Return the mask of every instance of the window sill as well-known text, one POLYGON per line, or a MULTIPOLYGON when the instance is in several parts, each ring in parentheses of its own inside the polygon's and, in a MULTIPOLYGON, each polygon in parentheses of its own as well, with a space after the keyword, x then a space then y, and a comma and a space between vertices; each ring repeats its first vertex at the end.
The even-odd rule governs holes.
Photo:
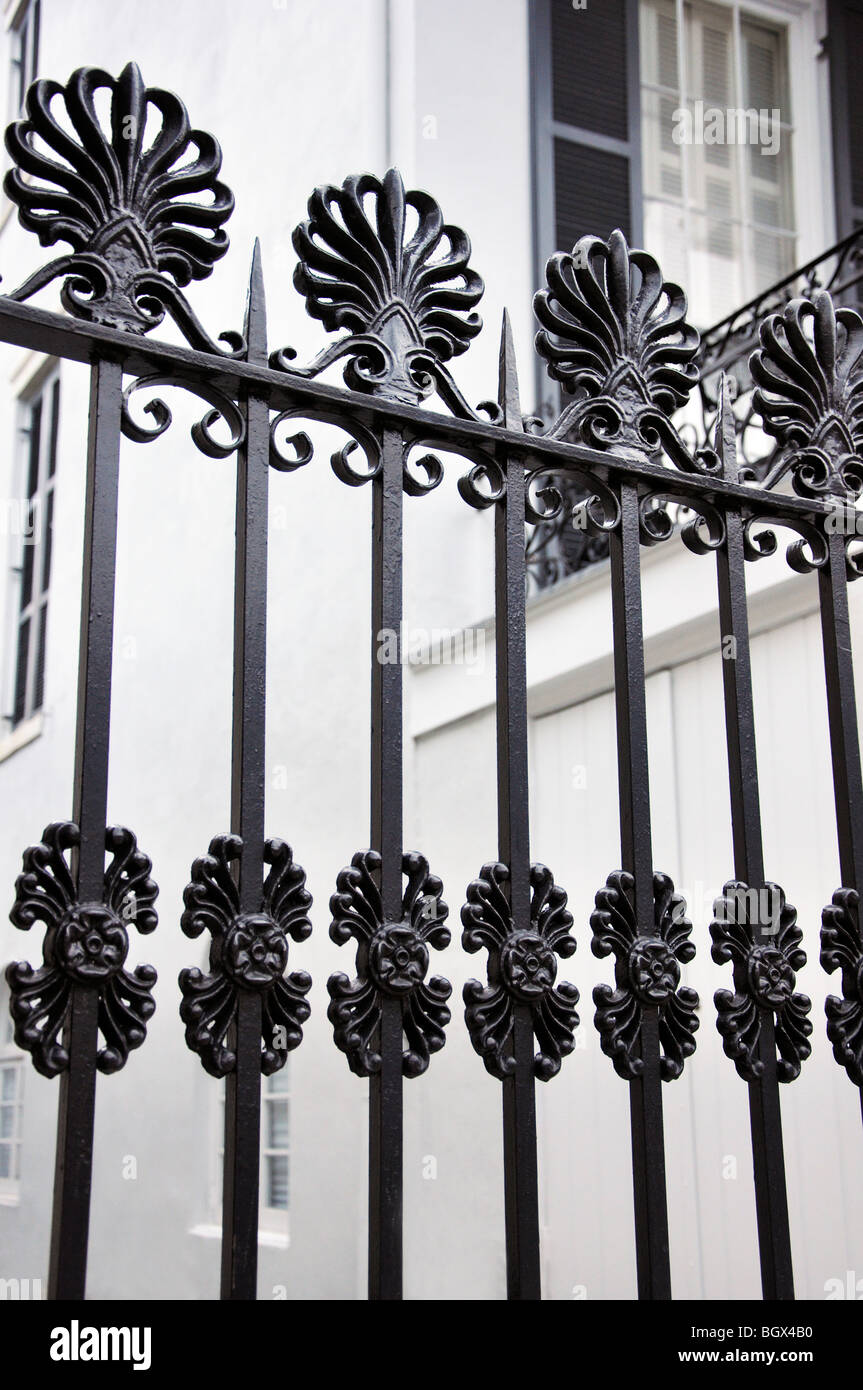
POLYGON ((43 733, 44 719, 43 712, 39 713, 22 722, 10 732, 0 737, 0 764, 20 749, 26 746, 43 733))
MULTIPOLYGON (((288 1234, 259 1228, 258 1241, 260 1247, 285 1250, 289 1248, 290 1238, 288 1234)), ((216 1239, 221 1240, 222 1232, 221 1226, 213 1223, 201 1223, 190 1228, 188 1234, 207 1239, 216 1239)))
POLYGON ((0 1190, 0 1207, 18 1207, 20 1204, 20 1193, 16 1191, 4 1191, 0 1190))

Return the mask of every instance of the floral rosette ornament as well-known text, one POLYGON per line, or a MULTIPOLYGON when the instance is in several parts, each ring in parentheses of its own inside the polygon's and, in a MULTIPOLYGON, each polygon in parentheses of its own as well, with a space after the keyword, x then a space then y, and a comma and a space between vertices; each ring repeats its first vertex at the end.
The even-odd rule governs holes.
POLYGON ((237 1017, 239 994, 244 991, 260 994, 262 1009, 261 1071, 268 1076, 283 1067, 288 1053, 302 1042, 302 1026, 311 1012, 306 998, 312 979, 305 971, 287 973, 290 938, 297 942, 307 939, 312 929, 307 913, 313 900, 305 885, 305 871, 294 862, 291 847, 279 838, 265 841, 263 860, 270 868, 262 887, 260 911, 241 913, 234 868, 242 853, 243 843, 238 835, 219 835, 211 841, 208 854, 195 861, 185 893, 181 928, 188 937, 197 938, 206 929, 211 933, 210 974, 196 968, 183 970, 178 978, 183 997, 179 1012, 186 1025, 186 1044, 200 1055, 203 1066, 212 1076, 223 1077, 236 1068, 236 1054, 230 1043, 230 1030, 237 1017))
POLYGON ((450 932, 445 923, 448 913, 440 879, 430 873, 428 861, 417 852, 403 854, 402 871, 407 881, 403 894, 401 918, 385 922, 379 885, 381 857, 375 849, 355 852, 350 865, 338 873, 336 893, 330 898, 330 938, 341 946, 353 938, 357 942, 356 977, 352 980, 343 973, 333 974, 327 983, 331 1001, 327 1010, 337 1047, 346 1054, 351 1071, 363 1077, 380 1071, 381 1056, 375 1044, 385 997, 400 1000, 405 1041, 401 1068, 406 1077, 416 1077, 427 1070, 431 1054, 445 1046, 445 1028, 451 1016, 446 1002, 451 994, 451 983, 438 975, 426 980, 430 964, 429 945, 440 951, 450 943, 450 932))
POLYGON ((681 1075, 685 1059, 694 1052, 699 1000, 696 991, 681 984, 681 964, 694 959, 695 947, 689 938, 693 927, 685 914, 685 901, 666 874, 653 874, 653 923, 641 925, 636 918, 634 876, 620 869, 609 875, 605 886, 596 893, 596 908, 590 919, 593 934, 591 950, 599 958, 615 955, 615 990, 604 984, 594 987, 595 1025, 600 1035, 602 1051, 611 1059, 619 1076, 631 1080, 641 1076, 644 1066, 641 1054, 641 1034, 645 1008, 656 1008, 659 1015, 660 1073, 663 1080, 673 1080, 681 1075))
POLYGON ((151 861, 138 848, 133 832, 113 826, 105 834, 105 849, 112 856, 105 870, 103 896, 99 902, 80 902, 67 854, 80 846, 80 829, 72 822, 57 822, 47 825, 41 843, 26 850, 10 917, 15 926, 27 931, 37 919, 46 925, 42 967, 35 969, 27 962, 10 963, 6 972, 17 1045, 31 1053, 36 1070, 49 1078, 68 1069, 70 1057, 62 1039, 76 987, 98 992, 98 1028, 106 1044, 97 1052, 96 1065, 105 1074, 122 1069, 130 1052, 145 1040, 147 1022, 156 1008, 151 992, 157 977, 154 967, 142 964, 130 972, 124 969, 129 949, 128 923, 144 934, 154 931, 158 921, 153 905, 159 889, 150 877, 151 861))
POLYGON ((510 1042, 514 1024, 514 1008, 527 1005, 539 1048, 534 1060, 534 1075, 545 1082, 560 1072, 562 1058, 573 1051, 579 993, 575 985, 565 980, 555 987, 558 957, 566 959, 574 954, 576 946, 565 890, 555 883, 551 871, 542 864, 530 865, 530 921, 518 926, 514 919, 509 896, 510 870, 504 863, 487 863, 467 889, 467 900, 462 909, 463 947, 467 952, 488 951, 488 982, 485 986, 473 979, 464 985, 465 1019, 474 1048, 483 1059, 486 1069, 501 1081, 514 1073, 516 1065, 510 1042))
POLYGON ((777 1075, 779 1082, 790 1082, 799 1075, 802 1063, 812 1051, 808 1039, 812 1031, 810 999, 795 991, 796 973, 806 962, 806 954, 800 947, 803 933, 797 922, 797 910, 786 901, 784 891, 773 882, 764 886, 772 905, 769 916, 758 908, 761 895, 739 880, 727 882, 714 904, 714 919, 709 928, 713 942, 710 954, 719 965, 732 961, 734 991, 720 990, 714 994, 718 1028, 726 1055, 734 1061, 738 1074, 746 1081, 758 1080, 766 1068, 760 1053, 764 1018, 773 1015, 775 1043, 778 1052, 777 1075))
POLYGON ((863 951, 859 923, 859 895, 855 889, 841 888, 834 892, 831 904, 823 908, 822 919, 820 963, 828 974, 841 970, 842 998, 830 995, 825 1002, 828 1038, 833 1046, 834 1056, 856 1086, 863 1087, 863 951))

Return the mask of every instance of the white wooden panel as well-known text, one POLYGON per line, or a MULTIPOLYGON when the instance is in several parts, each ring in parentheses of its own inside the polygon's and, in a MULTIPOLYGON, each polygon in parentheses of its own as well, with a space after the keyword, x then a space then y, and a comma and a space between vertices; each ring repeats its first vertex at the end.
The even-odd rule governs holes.
MULTIPOLYGON (((715 1025, 714 990, 730 985, 730 968, 716 966, 710 958, 709 925, 713 898, 733 872, 720 658, 718 651, 649 678, 648 695, 655 867, 669 873, 688 900, 698 954, 683 974, 702 999, 698 1047, 681 1080, 664 1088, 673 1284, 675 1297, 738 1299, 760 1296, 747 1089, 724 1054, 715 1025)), ((546 1295, 561 1299, 583 1285, 588 1297, 632 1297, 635 1290, 627 1088, 601 1053, 593 1024, 592 985, 611 978, 611 964, 591 957, 589 921, 594 892, 619 859, 613 696, 607 694, 536 721, 533 730, 533 854, 549 863, 569 893, 580 949, 564 970, 582 992, 580 1047, 540 1097, 546 1295)), ((813 1051, 798 1080, 782 1092, 793 1250, 798 1297, 823 1299, 826 1281, 863 1267, 863 1196, 857 1176, 863 1146, 858 1095, 834 1060, 824 1032, 823 997, 838 988, 818 967, 820 912, 839 882, 819 623, 813 615, 757 637, 752 648, 766 871, 797 906, 809 960, 798 986, 813 998, 813 1051)))

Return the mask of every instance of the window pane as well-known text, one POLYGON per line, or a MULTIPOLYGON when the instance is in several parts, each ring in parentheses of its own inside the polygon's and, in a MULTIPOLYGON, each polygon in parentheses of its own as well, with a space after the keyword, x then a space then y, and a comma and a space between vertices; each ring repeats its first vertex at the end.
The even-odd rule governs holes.
POLYGON ((13 1105, 0 1105, 0 1139, 12 1139, 15 1134, 15 1123, 16 1107, 13 1105))
POLYGON ((15 62, 18 72, 18 102, 19 108, 23 107, 27 83, 27 64, 28 30, 26 16, 24 22, 20 25, 17 36, 17 56, 15 62))
POLYGON ((783 123, 790 123, 792 119, 788 87, 786 82, 787 68, 785 54, 784 33, 744 22, 741 27, 744 92, 744 105, 759 110, 780 109, 783 123))
POLYGON ((40 24, 41 20, 40 8, 41 0, 33 0, 32 8, 31 31, 30 64, 29 81, 34 81, 38 75, 39 57, 40 24))
POLYGON ((42 400, 40 396, 31 408, 29 426, 29 457, 28 480, 28 497, 32 498, 37 491, 39 479, 39 457, 41 437, 42 400))
POLYGON ((59 423, 60 381, 59 377, 54 380, 52 388, 51 421, 48 466, 48 476, 53 477, 56 467, 57 443, 59 423))
POLYGON ((9 1142, 0 1142, 0 1179, 4 1178, 8 1179, 13 1177, 12 1146, 9 1142))
POLYGON ((279 1093, 284 1094, 288 1092, 290 1087, 288 1065, 286 1065, 278 1071, 270 1075, 267 1081, 267 1094, 273 1094, 279 1093))
POLYGON ((49 585, 52 554, 54 495, 52 488, 47 497, 47 506, 42 509, 43 514, 41 518, 43 551, 42 566, 42 593, 47 592, 49 585))
POLYGON ((15 1064, 11 1066, 5 1066, 0 1074, 0 1099, 4 1102, 14 1101, 17 1097, 17 1083, 19 1067, 15 1064))
POLYGON ((641 71, 641 79, 645 84, 678 90, 678 58, 676 13, 674 0, 642 0, 639 9, 640 28, 639 32, 641 71))
POLYGON ((793 272, 795 258, 794 254, 795 243, 792 238, 775 236, 757 229, 753 234, 753 252, 759 281, 766 286, 793 272))
POLYGON ((794 220, 792 202, 791 133, 777 126, 764 128, 763 134, 767 137, 764 145, 752 145, 749 150, 749 203, 748 214, 753 222, 769 229, 776 228, 794 231, 794 220))
POLYGON ((31 501, 28 507, 27 535, 23 539, 20 607, 22 611, 26 608, 32 598, 35 545, 38 532, 39 507, 31 501))
POLYGON ((287 1210, 289 1195, 289 1163, 288 1156, 269 1156, 266 1161, 267 1167, 267 1193, 266 1206, 280 1210, 287 1210))
POLYGON ((699 326, 716 322, 737 305, 745 302, 742 269, 741 227, 739 222, 692 213, 689 220, 688 241, 688 278, 684 283, 689 292, 690 319, 699 326))
POLYGON ((29 646, 30 622, 28 618, 19 627, 14 706, 14 719, 17 723, 24 718, 26 707, 27 682, 29 646))
POLYGON ((796 262, 786 28, 766 26, 742 16, 738 4, 721 5, 684 0, 683 75, 673 76, 679 43, 672 0, 641 0, 642 153, 645 206, 645 245, 658 258, 667 277, 683 285, 689 296, 691 319, 704 328, 791 270, 796 262), (674 102, 689 113, 690 122, 676 130, 686 141, 676 146, 674 102), (679 81, 685 82, 685 98, 676 96, 679 81))
POLYGON ((39 617, 38 642, 33 685, 32 712, 41 709, 44 696, 44 677, 46 646, 47 603, 40 607, 39 617))
POLYGON ((688 288, 688 250, 685 218, 682 206, 650 200, 644 206, 645 244, 647 248, 661 248, 661 266, 666 279, 688 288))
POLYGON ((267 1109, 269 1113, 267 1144, 267 1148, 286 1148, 289 1141, 289 1104, 287 1100, 267 1101, 267 1109))

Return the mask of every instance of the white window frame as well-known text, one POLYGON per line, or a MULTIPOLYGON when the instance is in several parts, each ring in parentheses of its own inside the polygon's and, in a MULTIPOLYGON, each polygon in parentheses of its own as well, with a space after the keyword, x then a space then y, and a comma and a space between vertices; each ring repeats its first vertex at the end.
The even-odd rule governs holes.
POLYGON ((41 0, 23 0, 13 11, 7 22, 8 68, 8 87, 7 120, 14 120, 24 112, 24 96, 28 88, 38 75, 41 28, 41 0))
MULTIPOLYGON (((791 130, 793 134, 791 160, 792 194, 796 236, 795 266, 803 264, 834 244, 836 232, 831 155, 832 136, 827 65, 819 62, 819 44, 827 28, 823 0, 709 0, 717 7, 732 11, 735 36, 739 37, 740 18, 785 29, 789 87, 792 93, 791 130)), ((683 64, 685 43, 678 42, 678 67, 683 64)), ((662 247, 648 246, 648 250, 662 258, 662 247)), ((751 274, 752 260, 749 256, 746 274, 751 274)), ((683 0, 675 0, 679 16, 683 0)), ((744 239, 742 250, 744 257, 747 253, 744 239)), ((751 296, 744 293, 741 303, 751 296)))
POLYGON ((50 619, 51 587, 56 556, 52 533, 55 519, 59 445, 59 412, 63 410, 60 366, 53 361, 44 366, 18 397, 17 411, 15 475, 20 521, 17 545, 13 545, 8 604, 3 720, 8 739, 15 744, 17 735, 39 720, 46 706, 46 681, 47 661, 43 660, 41 692, 37 704, 37 665, 44 611, 45 643, 50 619), (34 407, 42 401, 36 487, 28 516, 31 433, 34 407), (27 617, 30 622, 27 669, 23 705, 18 709, 19 632, 27 617), (30 565, 30 601, 22 612, 24 574, 30 565), (45 560, 50 546, 50 570, 47 585, 43 587, 45 560))
MULTIPOLYGON (((290 1167, 291 1159, 290 1126, 291 1089, 290 1082, 290 1057, 283 1068, 272 1076, 262 1078, 259 1185, 259 1243, 264 1247, 287 1248, 290 1241, 290 1167), (267 1206, 267 1158, 274 1155, 285 1155, 288 1160, 288 1205, 285 1209, 267 1206), (285 1100, 288 1104, 288 1141, 285 1147, 271 1148, 267 1142, 269 1105, 277 1100, 285 1100), (285 1091, 269 1092, 270 1085, 288 1079, 285 1091)), ((222 1215, 221 1205, 224 1151, 225 1088, 221 1084, 210 1107, 210 1181, 208 1187, 208 1220, 192 1227, 191 1234, 220 1239, 222 1215)))
POLYGON ((0 1133, 0 1146, 11 1145, 13 1157, 10 1175, 0 1177, 0 1206, 18 1205, 20 1200, 23 1117, 23 1101, 25 1066, 25 1053, 14 1043, 14 1026, 8 1010, 8 989, 4 988, 0 995, 0 1098, 0 1112, 12 1114, 11 1135, 3 1137, 0 1133), (16 1080, 14 1100, 3 1100, 5 1079, 7 1073, 15 1074, 16 1080))

